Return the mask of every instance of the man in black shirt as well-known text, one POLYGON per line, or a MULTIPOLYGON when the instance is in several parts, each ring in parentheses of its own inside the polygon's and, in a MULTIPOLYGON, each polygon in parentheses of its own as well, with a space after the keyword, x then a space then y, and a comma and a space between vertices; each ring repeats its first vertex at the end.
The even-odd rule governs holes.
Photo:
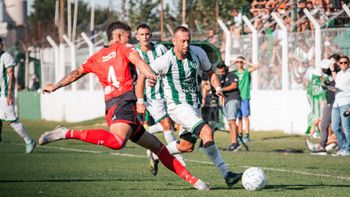
POLYGON ((219 75, 221 84, 225 99, 225 102, 223 106, 223 110, 224 114, 228 121, 229 125, 231 140, 232 144, 228 147, 227 151, 237 151, 241 148, 237 140, 237 128, 236 121, 237 115, 240 105, 240 99, 241 101, 238 85, 239 78, 232 72, 229 72, 227 67, 224 62, 221 62, 217 64, 217 74, 219 75))

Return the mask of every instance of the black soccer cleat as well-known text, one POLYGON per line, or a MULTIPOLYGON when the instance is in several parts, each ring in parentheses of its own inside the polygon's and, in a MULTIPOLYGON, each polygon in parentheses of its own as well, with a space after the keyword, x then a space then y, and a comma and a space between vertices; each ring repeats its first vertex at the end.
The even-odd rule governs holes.
POLYGON ((239 182, 242 178, 243 173, 238 173, 228 172, 227 176, 225 177, 225 181, 228 187, 233 187, 233 185, 239 182))

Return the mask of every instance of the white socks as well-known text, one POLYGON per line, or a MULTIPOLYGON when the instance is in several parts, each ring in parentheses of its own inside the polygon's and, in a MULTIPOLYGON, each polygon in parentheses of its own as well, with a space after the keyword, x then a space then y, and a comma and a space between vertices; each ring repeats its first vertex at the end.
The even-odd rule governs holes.
POLYGON ((30 143, 32 139, 30 137, 23 126, 22 123, 21 123, 17 121, 13 122, 10 125, 20 137, 24 140, 26 144, 30 143))
POLYGON ((156 134, 155 133, 163 131, 163 128, 161 124, 159 123, 157 123, 153 125, 148 128, 147 131, 152 134, 156 134))
POLYGON ((164 137, 167 143, 168 144, 174 141, 176 141, 176 136, 175 136, 173 131, 171 130, 166 130, 168 131, 164 131, 164 137))
POLYGON ((182 153, 176 148, 177 141, 174 141, 170 143, 166 146, 170 154, 174 155, 182 153))

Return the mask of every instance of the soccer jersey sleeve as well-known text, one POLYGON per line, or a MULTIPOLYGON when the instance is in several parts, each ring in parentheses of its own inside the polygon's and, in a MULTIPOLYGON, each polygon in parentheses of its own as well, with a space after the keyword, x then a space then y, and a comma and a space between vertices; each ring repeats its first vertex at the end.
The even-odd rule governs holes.
POLYGON ((94 56, 91 57, 86 61, 82 64, 82 66, 84 70, 85 73, 88 73, 92 72, 92 68, 94 64, 95 60, 94 62, 94 56))
POLYGON ((5 69, 6 68, 13 66, 14 66, 16 65, 14 59, 9 53, 5 52, 2 56, 5 69))
POLYGON ((168 57, 167 59, 168 53, 164 55, 160 57, 159 57, 153 61, 150 65, 150 67, 155 74, 160 75, 165 75, 168 71, 170 67, 171 61, 168 57))
POLYGON ((125 58, 128 59, 129 59, 129 56, 134 53, 136 52, 137 54, 137 51, 132 44, 124 44, 126 45, 121 45, 120 51, 125 58))
POLYGON ((211 64, 207 55, 205 51, 201 48, 197 47, 197 53, 200 60, 201 65, 200 66, 202 70, 206 72, 207 71, 211 70, 212 68, 211 64))

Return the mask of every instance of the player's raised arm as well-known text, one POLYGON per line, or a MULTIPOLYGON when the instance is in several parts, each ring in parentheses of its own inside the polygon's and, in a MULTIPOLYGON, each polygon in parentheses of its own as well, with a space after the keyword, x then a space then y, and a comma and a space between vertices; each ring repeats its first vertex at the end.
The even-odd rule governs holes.
POLYGON ((84 76, 86 74, 82 66, 80 66, 80 67, 74 70, 70 73, 66 75, 58 82, 54 84, 49 83, 48 85, 47 83, 43 89, 43 93, 49 93, 53 92, 62 87, 64 87, 70 84, 84 76))
POLYGON ((140 73, 144 74, 146 78, 153 80, 156 82, 157 77, 156 76, 152 71, 148 65, 146 63, 140 56, 136 51, 135 52, 130 54, 128 58, 137 68, 140 72, 140 73))

